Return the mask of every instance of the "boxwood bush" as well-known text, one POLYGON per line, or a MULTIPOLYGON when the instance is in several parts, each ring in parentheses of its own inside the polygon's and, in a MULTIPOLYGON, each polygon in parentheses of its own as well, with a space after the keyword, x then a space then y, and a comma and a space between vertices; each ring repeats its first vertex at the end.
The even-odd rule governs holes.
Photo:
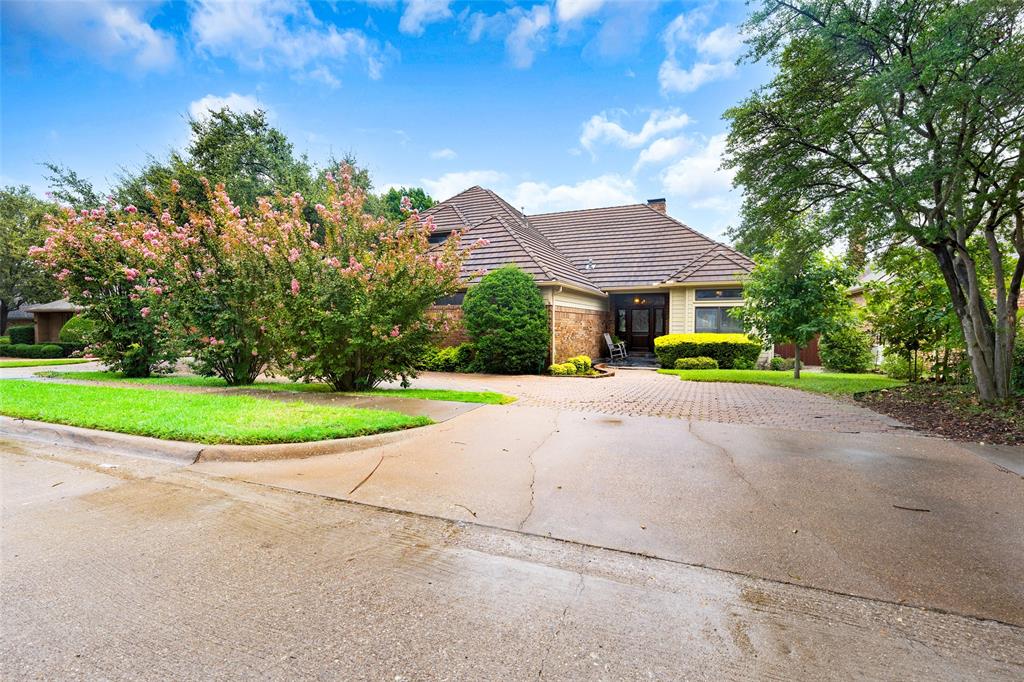
POLYGON ((33 344, 35 339, 35 329, 34 325, 18 325, 9 328, 8 333, 12 344, 33 344))
POLYGON ((64 343, 84 345, 90 342, 89 335, 95 327, 95 323, 81 315, 75 315, 62 327, 59 333, 59 340, 64 343))
POLYGON ((456 346, 446 347, 435 347, 428 349, 419 362, 416 368, 428 371, 449 372, 471 372, 474 359, 474 350, 472 344, 464 343, 456 346))
POLYGON ((3 346, 2 355, 19 358, 42 359, 60 358, 64 356, 61 346, 54 344, 26 344, 16 343, 3 346))
POLYGON ((718 363, 714 358, 706 357, 686 357, 675 360, 674 368, 682 370, 693 369, 719 369, 718 363))
POLYGON ((745 334, 692 333, 690 334, 671 334, 655 338, 655 352, 662 367, 668 369, 675 368, 675 361, 681 358, 707 357, 716 360, 720 369, 732 369, 736 360, 741 359, 747 360, 752 365, 756 362, 761 350, 760 344, 749 339, 745 334))

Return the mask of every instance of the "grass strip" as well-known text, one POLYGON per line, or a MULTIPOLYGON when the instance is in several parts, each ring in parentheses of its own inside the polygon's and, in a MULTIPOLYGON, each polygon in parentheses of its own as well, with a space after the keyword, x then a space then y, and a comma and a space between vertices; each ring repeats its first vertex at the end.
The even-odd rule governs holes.
POLYGON ((360 436, 432 424, 429 418, 390 411, 318 405, 302 402, 279 402, 250 397, 167 391, 143 391, 127 388, 49 383, 29 380, 0 380, 0 414, 20 418, 174 440, 211 444, 262 444, 304 442, 360 436))
MULTIPOLYGON (((0 368, 9 368, 28 367, 43 366, 66 365, 86 363, 92 361, 88 359, 62 358, 60 359, 30 359, 0 360, 0 368)), ((0 355, 2 355, 2 347, 0 347, 0 355)))
POLYGON ((803 372, 800 379, 795 379, 790 372, 763 370, 688 370, 660 369, 659 373, 676 375, 687 381, 740 383, 772 385, 793 388, 810 392, 831 395, 847 395, 902 386, 906 382, 875 374, 855 374, 812 372, 803 372))
MULTIPOLYGON (((186 376, 165 376, 142 378, 126 378, 115 372, 94 371, 86 372, 72 372, 45 371, 35 373, 41 377, 88 381, 116 382, 129 384, 185 386, 228 388, 227 384, 220 377, 186 376)), ((379 389, 350 393, 345 395, 366 395, 489 404, 506 404, 516 401, 515 397, 495 392, 481 391, 463 391, 439 389, 396 388, 394 389, 379 389)), ((265 382, 258 382, 248 386, 240 386, 235 388, 271 391, 332 392, 331 386, 319 383, 265 382)))

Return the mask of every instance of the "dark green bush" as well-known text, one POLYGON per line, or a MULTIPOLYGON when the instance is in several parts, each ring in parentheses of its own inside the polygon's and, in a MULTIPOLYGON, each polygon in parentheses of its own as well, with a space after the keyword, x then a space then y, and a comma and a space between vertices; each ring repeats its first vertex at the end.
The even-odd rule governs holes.
POLYGON ((59 334, 60 342, 82 345, 83 347, 90 342, 89 336, 95 327, 95 323, 81 315, 75 315, 62 327, 59 334))
POLYGON ((692 357, 708 357, 716 360, 720 368, 732 369, 736 360, 746 358, 753 366, 761 352, 761 346, 743 334, 698 333, 700 334, 672 334, 655 338, 655 352, 663 368, 674 368, 676 359, 692 357))
POLYGON ((708 357, 686 357, 675 360, 674 368, 682 370, 695 369, 719 369, 718 363, 714 358, 708 357))
POLYGON ((12 344, 34 344, 35 336, 35 329, 34 325, 20 325, 10 327, 8 333, 12 344))
POLYGON ((13 344, 5 345, 1 354, 11 357, 37 359, 43 359, 60 358, 64 355, 60 346, 55 344, 22 344, 13 344))
POLYGON ((77 343, 71 342, 59 341, 57 342, 53 342, 49 345, 55 345, 60 347, 62 351, 63 357, 70 357, 73 353, 85 351, 85 343, 77 343))
POLYGON ((795 362, 795 358, 784 358, 780 356, 774 356, 770 361, 770 368, 775 371, 787 371, 793 369, 795 362))
POLYGON ((851 326, 842 328, 821 337, 819 351, 822 363, 827 369, 838 372, 855 373, 868 371, 873 365, 872 343, 871 338, 867 333, 856 327, 851 326))
POLYGON ((746 358, 736 358, 733 362, 733 369, 740 370, 750 370, 755 368, 755 362, 750 360, 746 358))
POLYGON ((544 368, 549 346, 548 315, 539 289, 530 275, 512 264, 493 271, 484 276, 479 283, 469 288, 463 301, 463 321, 477 353, 475 365, 481 371, 507 374, 540 373, 544 368))

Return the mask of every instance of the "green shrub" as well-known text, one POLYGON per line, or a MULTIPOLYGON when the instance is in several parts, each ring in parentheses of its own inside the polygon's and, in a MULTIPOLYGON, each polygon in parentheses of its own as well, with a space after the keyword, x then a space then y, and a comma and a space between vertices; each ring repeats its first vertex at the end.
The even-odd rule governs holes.
POLYGON ((10 327, 8 333, 12 344, 33 344, 35 339, 35 329, 34 325, 20 325, 10 327))
POLYGON ((418 363, 417 368, 422 370, 443 372, 471 372, 474 358, 473 346, 469 343, 464 343, 457 346, 445 347, 440 348, 436 347, 429 348, 418 363))
POLYGON ((5 335, 6 336, 0 336, 0 345, 4 345, 12 343, 11 342, 10 337, 5 335))
POLYGON ((770 368, 775 371, 787 371, 792 370, 795 364, 795 358, 785 358, 778 356, 774 356, 770 361, 770 368))
POLYGON ((9 344, 4 347, 2 354, 11 357, 37 359, 43 359, 60 358, 64 355, 60 346, 55 344, 9 344))
POLYGON ((695 369, 719 369, 718 363, 714 358, 708 357, 684 357, 676 360, 673 368, 682 370, 695 369))
POLYGON ((823 365, 828 369, 836 372, 849 373, 867 372, 873 365, 872 341, 869 335, 858 327, 848 326, 822 336, 819 348, 820 355, 823 365))
POLYGON ((655 338, 655 352, 663 368, 674 368, 676 359, 694 357, 708 357, 716 360, 720 368, 732 369, 736 360, 741 359, 748 360, 751 364, 755 363, 762 349, 757 342, 752 341, 744 334, 699 333, 701 334, 671 334, 655 338))
POLYGON ((479 283, 468 288, 463 304, 463 321, 476 349, 475 367, 487 372, 514 374, 540 372, 544 366, 549 346, 548 315, 539 289, 530 275, 513 265, 508 265, 492 271, 483 277, 479 283))
POLYGON ((755 361, 749 360, 751 359, 741 357, 734 360, 732 369, 741 370, 750 370, 755 368, 755 361))
POLYGON ((894 379, 911 379, 911 365, 907 358, 897 354, 893 353, 885 355, 881 363, 881 371, 885 374, 894 379))
POLYGON ((95 327, 95 323, 82 315, 74 315, 61 329, 59 335, 60 341, 65 343, 78 344, 84 346, 90 342, 90 335, 95 327))
POLYGON ((549 366, 548 370, 551 375, 556 376, 572 376, 577 374, 577 366, 571 362, 567 362, 563 363, 557 363, 549 366))
POLYGON ((86 346, 84 343, 76 343, 60 341, 56 342, 52 342, 51 345, 55 345, 61 348, 63 357, 70 357, 73 353, 85 351, 84 350, 86 346))
POLYGON ((592 361, 590 357, 584 355, 580 355, 568 359, 567 362, 573 364, 576 368, 575 373, 585 375, 590 373, 592 369, 592 361))

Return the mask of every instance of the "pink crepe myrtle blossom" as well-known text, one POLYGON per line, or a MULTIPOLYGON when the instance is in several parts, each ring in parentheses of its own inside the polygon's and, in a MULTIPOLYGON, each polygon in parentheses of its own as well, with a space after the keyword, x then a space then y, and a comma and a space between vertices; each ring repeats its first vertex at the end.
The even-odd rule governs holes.
POLYGON ((140 315, 144 318, 150 317, 149 316, 151 311, 151 307, 145 306, 147 307, 142 307, 140 310, 140 315))
POLYGON ((296 278, 292 278, 290 286, 291 292, 293 296, 297 296, 300 291, 300 283, 296 278))
POLYGON ((123 269, 125 278, 129 281, 133 281, 140 275, 139 270, 134 268, 127 267, 123 269))
POLYGON ((172 179, 171 184, 171 189, 172 193, 177 194, 180 190, 180 182, 176 179, 172 179))
POLYGON ((395 338, 399 336, 400 334, 400 327, 397 325, 392 328, 390 332, 390 336, 391 338, 395 338))
POLYGON ((125 211, 131 214, 135 214, 139 211, 138 210, 136 206, 130 204, 125 207, 125 211))

